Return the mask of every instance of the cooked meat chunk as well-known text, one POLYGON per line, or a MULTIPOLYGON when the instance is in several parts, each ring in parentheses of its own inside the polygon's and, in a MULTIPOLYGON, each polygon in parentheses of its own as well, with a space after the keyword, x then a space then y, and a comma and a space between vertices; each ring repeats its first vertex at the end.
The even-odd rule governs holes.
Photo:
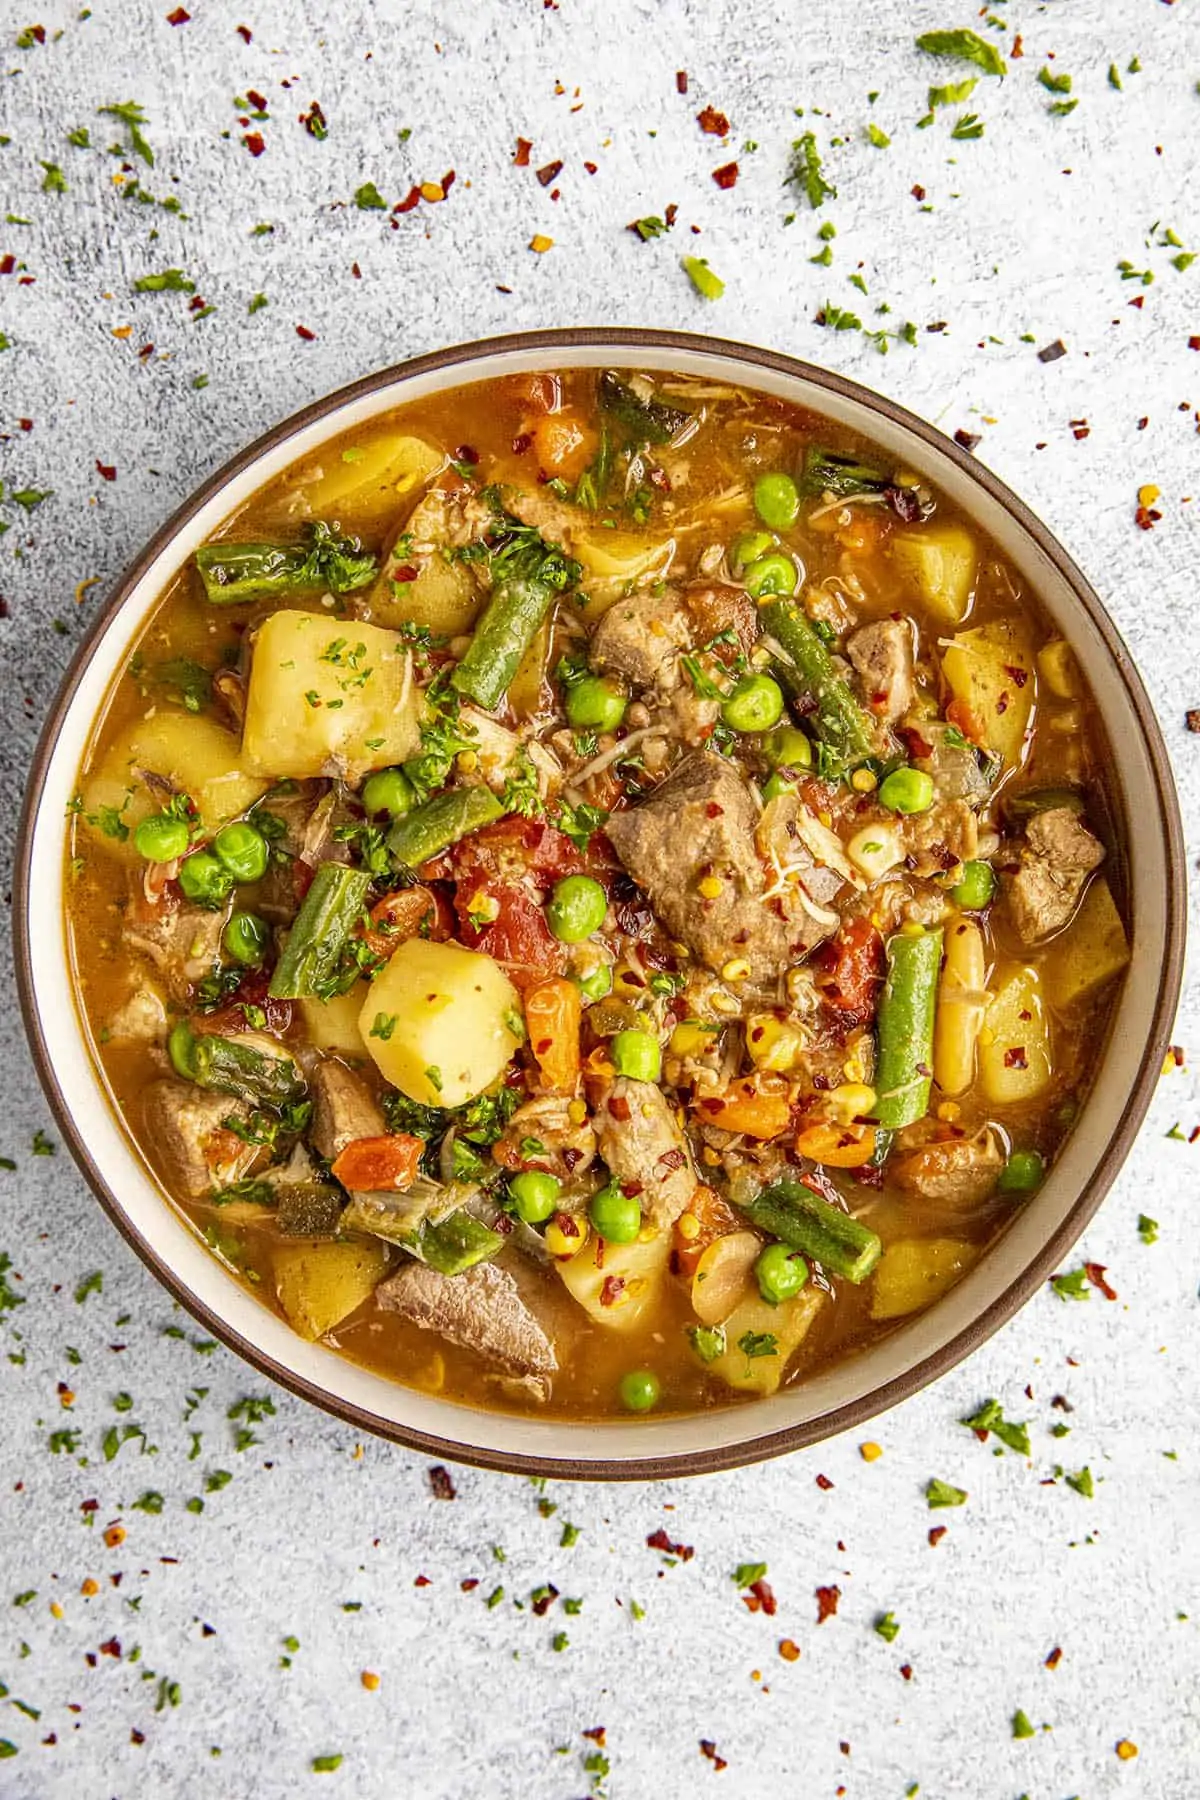
POLYGON ((900 719, 911 705, 915 694, 913 667, 914 657, 912 627, 906 620, 888 619, 862 627, 847 639, 846 652, 859 678, 866 702, 873 714, 890 724, 900 719))
POLYGON ((978 851, 979 837, 977 816, 964 799, 938 801, 927 812, 910 816, 904 820, 904 841, 908 850, 908 866, 915 875, 925 878, 946 873, 960 863, 974 859, 978 851))
POLYGON ((411 1261, 376 1288, 376 1300, 384 1310, 394 1312, 422 1328, 438 1332, 454 1344, 471 1350, 505 1374, 517 1377, 547 1378, 559 1367, 553 1343, 522 1299, 512 1275, 490 1263, 479 1263, 457 1276, 445 1276, 418 1261, 411 1261))
POLYGON ((333 1162, 349 1143, 361 1138, 382 1136, 387 1130, 386 1121, 377 1101, 362 1078, 337 1059, 328 1058, 315 1065, 309 1081, 313 1112, 310 1136, 314 1147, 325 1160, 333 1162))
POLYGON ((165 1003, 158 989, 149 981, 141 980, 112 1015, 108 1023, 109 1041, 128 1040, 142 1042, 160 1041, 166 1036, 167 1014, 165 1003))
POLYGON ((565 1095, 547 1095, 530 1100, 514 1113, 503 1134, 491 1147, 491 1156, 500 1167, 513 1171, 531 1167, 553 1174, 562 1181, 569 1181, 584 1174, 595 1160, 596 1137, 588 1122, 575 1123, 570 1116, 571 1101, 565 1095), (522 1147, 531 1136, 541 1146, 532 1158, 522 1147))
POLYGON ((420 555, 433 549, 448 547, 461 548, 483 537, 494 517, 493 508, 470 487, 448 489, 439 487, 429 490, 416 505, 405 524, 404 533, 413 552, 420 555))
POLYGON ((560 500, 545 485, 532 490, 505 490, 504 499, 507 510, 523 523, 533 527, 547 540, 571 555, 576 534, 587 529, 588 515, 560 500))
POLYGON ((666 928, 717 974, 733 961, 749 964, 749 981, 772 984, 803 948, 780 916, 764 901, 764 872, 753 847, 757 816, 748 788, 729 764, 711 752, 694 754, 638 808, 612 814, 604 829, 626 869, 645 891, 666 928))
POLYGON ((185 903, 172 908, 165 900, 152 907, 139 895, 134 895, 123 928, 123 934, 130 947, 145 954, 164 975, 173 998, 185 1000, 192 985, 211 973, 219 960, 220 942, 226 916, 225 910, 212 911, 185 903))
POLYGON ((660 1230, 673 1223, 685 1209, 696 1190, 697 1181, 686 1143, 662 1090, 653 1083, 618 1076, 599 1107, 593 1120, 600 1152, 614 1179, 627 1193, 636 1192, 646 1219, 660 1230))
POLYGON ((1010 914, 1021 943, 1031 946, 1067 926, 1089 876, 1105 858, 1104 848, 1071 807, 1059 806, 1034 815, 1026 829, 1024 845, 1016 872, 1005 879, 1010 914))
POLYGON ((913 1152, 894 1157, 889 1164, 889 1174, 900 1187, 923 1198, 959 1205, 978 1203, 989 1196, 1004 1165, 1004 1155, 996 1133, 986 1127, 974 1137, 931 1143, 913 1152))
POLYGON ((685 588, 682 597, 692 622, 697 643, 708 643, 731 630, 736 640, 736 648, 748 656, 759 636, 758 608, 744 588, 720 583, 704 583, 685 588))
POLYGON ((152 1145, 171 1192, 197 1200, 242 1178, 259 1154, 257 1146, 244 1144, 223 1122, 231 1117, 243 1121, 249 1116, 247 1106, 227 1095, 206 1091, 182 1080, 164 1079, 151 1084, 141 1097, 147 1144, 152 1145))
POLYGON ((596 671, 618 673, 635 688, 657 687, 670 692, 679 682, 678 652, 692 642, 688 614, 674 590, 657 592, 642 590, 612 604, 599 623, 589 646, 589 660, 596 671))

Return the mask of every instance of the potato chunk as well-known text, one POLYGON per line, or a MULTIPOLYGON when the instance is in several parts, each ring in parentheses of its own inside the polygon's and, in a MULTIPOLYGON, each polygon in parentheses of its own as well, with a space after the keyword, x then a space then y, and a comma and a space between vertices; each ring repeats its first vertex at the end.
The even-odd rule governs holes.
POLYGON ((335 620, 324 615, 284 609, 267 617, 255 638, 244 724, 243 757, 247 767, 275 777, 306 778, 332 774, 355 782, 371 770, 402 761, 418 747, 421 702, 408 649, 397 633, 357 622, 335 620))
POLYGON ((413 938, 402 944, 372 982, 360 1014, 359 1029, 369 1051, 386 1080, 420 1103, 448 1108, 462 1105, 488 1088, 502 1072, 524 1035, 519 994, 492 958, 456 945, 413 938))
POLYGON ((788 1362, 808 1332, 825 1299, 821 1290, 810 1285, 793 1299, 774 1306, 756 1295, 741 1302, 724 1322, 727 1349, 706 1367, 736 1390, 767 1396, 776 1392, 784 1376, 788 1362))
POLYGON ((1107 882, 1102 875, 1094 877, 1072 924, 1050 947, 1045 966, 1046 991, 1053 1005, 1063 1011, 1089 995, 1128 965, 1130 954, 1125 929, 1107 882))
POLYGON ((987 747, 1001 757, 1009 770, 1022 764, 1036 689, 1034 658, 1024 627, 1013 620, 997 620, 957 636, 943 654, 943 672, 956 700, 969 712, 972 729, 978 728, 987 747))
POLYGON ((951 522, 908 527, 893 534, 890 549, 893 562, 904 575, 913 582, 921 599, 946 624, 957 625, 967 616, 973 596, 978 558, 975 540, 963 526, 951 522))
POLYGON ((365 1057, 366 1050, 359 1027, 359 1020, 369 988, 365 981, 359 981, 348 991, 324 1001, 313 997, 304 997, 295 1003, 302 1013, 309 1043, 324 1052, 332 1052, 356 1059, 365 1057))
POLYGON ((667 1270, 671 1245, 670 1233, 665 1231, 645 1241, 639 1239, 630 1244, 604 1243, 602 1263, 596 1264, 597 1238, 593 1235, 573 1258, 555 1263, 564 1285, 595 1323, 620 1332, 631 1331, 660 1297, 667 1270))
POLYGON ((248 770, 235 737, 209 717, 163 707, 121 734, 83 783, 81 820, 114 851, 136 857, 131 834, 138 823, 161 808, 164 794, 147 785, 144 776, 159 777, 177 791, 187 793, 196 805, 206 828, 213 830, 248 809, 264 792, 269 782, 248 770), (123 826, 129 835, 122 839, 119 827, 123 826))
POLYGON ((887 1320, 905 1316, 927 1306, 947 1292, 978 1259, 978 1247, 967 1241, 946 1238, 900 1239, 887 1247, 875 1272, 870 1315, 874 1320, 887 1320))
POLYGON ((351 508, 360 529, 365 514, 373 522, 381 516, 385 519, 398 503, 435 475, 445 463, 445 454, 421 438, 387 431, 336 452, 322 451, 321 472, 312 480, 301 485, 300 491, 313 516, 323 518, 336 517, 340 508, 351 508))
POLYGON ((272 1255, 277 1299, 288 1322, 305 1341, 315 1341, 339 1325, 368 1298, 389 1267, 389 1250, 379 1241, 336 1242, 304 1240, 276 1245, 272 1255))
POLYGON ((979 1039, 979 1074, 985 1097, 996 1105, 1009 1105, 1031 1100, 1043 1092, 1053 1076, 1053 1064, 1050 1022, 1043 1002, 1039 975, 1034 967, 1022 967, 1011 974, 997 988, 987 1009, 979 1039))

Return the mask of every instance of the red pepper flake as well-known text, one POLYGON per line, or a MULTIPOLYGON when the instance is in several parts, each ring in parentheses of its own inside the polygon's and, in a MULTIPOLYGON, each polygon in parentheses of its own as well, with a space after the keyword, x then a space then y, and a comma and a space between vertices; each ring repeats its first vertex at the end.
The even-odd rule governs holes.
POLYGON ((264 113, 268 111, 268 103, 265 97, 252 88, 247 88, 247 97, 257 113, 264 113))
POLYGON ((1053 1648, 1044 1661, 1044 1667, 1051 1671, 1056 1670, 1059 1665, 1063 1653, 1061 1647, 1057 1646, 1053 1648))
POLYGON ((585 160, 583 164, 585 171, 594 176, 598 171, 598 165, 590 160, 585 160))
POLYGON ((720 1771, 728 1767, 727 1760, 719 1755, 714 1741, 701 1739, 699 1743, 700 1753, 713 1764, 715 1770, 720 1771))
POLYGON ((726 115, 710 105, 697 115, 697 121, 703 133, 720 137, 729 135, 730 124, 726 115))
POLYGON ((559 1590, 552 1584, 546 1584, 532 1604, 532 1610, 535 1615, 540 1617, 545 1615, 553 1603, 559 1596, 559 1590))
POLYGON ((117 475, 117 468, 113 465, 105 465, 97 459, 95 463, 95 467, 97 471, 106 482, 115 482, 117 475))
POLYGON ((1014 39, 1013 45, 1010 54, 1011 59, 1016 60, 1020 59, 1024 56, 1023 43, 1023 39, 1021 35, 1017 34, 1014 39))
POLYGON ((254 132, 246 135, 242 141, 253 157, 257 158, 264 152, 266 145, 261 133, 254 132))
POLYGON ((1118 1295, 1106 1278, 1106 1266, 1093 1262, 1086 1262, 1084 1266, 1089 1283, 1103 1294, 1107 1300, 1114 1301, 1118 1300, 1118 1295))
POLYGON ((686 96, 688 92, 688 75, 686 70, 680 70, 676 72, 675 81, 677 93, 682 96, 686 96))
POLYGON ((948 1528, 945 1526, 937 1526, 929 1530, 928 1535, 928 1541, 931 1547, 936 1547, 945 1535, 948 1528))
POLYGON ((1087 420, 1084 418, 1070 421, 1073 436, 1078 441, 1090 436, 1090 427, 1087 420))
POLYGON ((658 1160, 658 1166, 667 1172, 672 1172, 686 1166, 686 1154, 678 1148, 673 1148, 661 1154, 658 1160))
POLYGON ((899 1671, 904 1681, 911 1681, 913 1673, 912 1665, 907 1663, 901 1666, 899 1671))
POLYGON ((739 166, 736 160, 719 167, 712 172, 712 179, 719 188, 723 190, 732 189, 737 183, 739 172, 739 166))
POLYGON ((393 214, 404 214, 410 212, 419 204, 421 197, 420 186, 413 185, 404 199, 392 208, 393 214))
POLYGON ((45 45, 46 37, 45 27, 40 24, 36 24, 27 28, 28 34, 34 38, 39 45, 45 45))
POLYGON ((299 121, 310 135, 319 140, 323 140, 328 134, 327 122, 320 104, 315 98, 311 103, 308 112, 298 115, 299 121))
POLYGON ((531 141, 518 136, 516 143, 516 151, 513 159, 515 166, 524 167, 529 165, 533 145, 531 141))
POLYGON ((182 6, 178 6, 170 13, 166 15, 167 22, 173 26, 180 26, 190 21, 191 16, 182 6))
POLYGON ((316 333, 305 326, 298 324, 295 328, 298 336, 303 340, 307 342, 315 341, 316 333))
POLYGON ((121 1643, 115 1636, 99 1645, 100 1653, 119 1660, 121 1656, 121 1643))
POLYGON ((480 1584, 479 1578, 465 1578, 460 1583, 460 1590, 465 1593, 473 1592, 480 1584))
POLYGON ((558 159, 547 164, 536 171, 536 178, 543 187, 548 187, 562 171, 564 165, 562 160, 558 159))
POLYGON ((1004 1059, 1005 1068, 1027 1069, 1028 1065, 1026 1052, 1024 1046, 1014 1046, 1005 1052, 1004 1059))
POLYGON ((981 441, 981 435, 971 433, 960 427, 954 434, 954 441, 971 454, 981 441))
POLYGON ((99 1503, 97 1499, 92 1498, 80 1503, 80 1510, 86 1514, 91 1514, 97 1512, 99 1508, 99 1503))
POLYGON ((919 202, 925 201, 926 191, 922 185, 915 184, 910 191, 913 197, 919 202))
POLYGON ((599 1301, 602 1307, 612 1307, 618 1302, 624 1292, 626 1284, 625 1280, 622 1276, 607 1275, 600 1290, 599 1301))
POLYGON ((767 1616, 774 1616, 777 1611, 777 1603, 772 1589, 766 1580, 761 1578, 750 1585, 749 1594, 754 1597, 758 1608, 767 1616))
POLYGON ((253 34, 251 29, 244 25, 238 25, 235 29, 238 35, 242 37, 244 42, 248 45, 252 42, 253 34))
POLYGON ((631 1116, 630 1102, 623 1096, 618 1095, 609 1097, 608 1107, 611 1117, 620 1122, 628 1122, 631 1116))
POLYGON ((1016 665, 1003 665, 1005 671, 1010 677, 1018 690, 1023 689, 1028 679, 1028 671, 1016 665))
POLYGON ((647 1547, 659 1550, 664 1554, 676 1557, 685 1563, 694 1557, 694 1547, 671 1541, 664 1528, 660 1527, 645 1539, 647 1547))
POLYGON ((828 1491, 834 1488, 834 1484, 831 1479, 822 1473, 818 1473, 815 1478, 816 1484, 822 1491, 828 1491))
POLYGON ((840 1587, 835 1586, 818 1586, 815 1591, 818 1607, 817 1624, 824 1622, 828 1617, 836 1615, 841 1595, 840 1587))
MULTIPOLYGON (((1189 709, 1185 715, 1185 726, 1189 733, 1200 734, 1200 709, 1189 709)), ((1177 1055, 1177 1066, 1181 1066, 1177 1055)))
POLYGON ((130 1742, 135 1745, 139 1746, 145 1743, 145 1734, 135 1727, 130 1731, 130 1742))
POLYGON ((11 274, 15 268, 15 256, 9 252, 0 257, 0 275, 4 275, 11 274))
POLYGON ((419 1574, 414 1580, 414 1587, 422 1588, 431 1585, 431 1579, 423 1574, 419 1574))
POLYGON ((433 1465, 428 1472, 431 1493, 435 1499, 447 1501, 456 1499, 456 1490, 452 1477, 444 1465, 433 1465))
POLYGON ((1194 351, 1200 351, 1200 335, 1193 335, 1188 338, 1188 348, 1194 351))

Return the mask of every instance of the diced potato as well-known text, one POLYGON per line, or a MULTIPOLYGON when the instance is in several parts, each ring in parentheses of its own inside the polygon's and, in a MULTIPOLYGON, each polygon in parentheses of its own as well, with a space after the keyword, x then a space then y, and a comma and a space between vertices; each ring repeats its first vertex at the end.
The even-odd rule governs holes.
POLYGON ((1013 1105, 1035 1098, 1049 1085, 1053 1072, 1051 1025, 1042 999, 1040 976, 1032 966, 1017 969, 995 987, 994 996, 985 1014, 978 1045, 979 1075, 986 1098, 997 1105, 1013 1105))
POLYGON ((358 981, 352 988, 325 1001, 310 997, 302 998, 296 1002, 302 1012, 307 1040, 317 1049, 358 1059, 365 1058, 368 1052, 358 1025, 369 990, 367 981, 358 981))
POLYGON ((590 1237, 583 1250, 568 1261, 556 1261, 555 1266, 566 1288, 594 1322, 618 1332, 630 1331, 657 1304, 667 1272, 671 1245, 670 1234, 665 1232, 649 1239, 621 1245, 605 1242, 602 1265, 596 1266, 596 1237, 590 1237))
POLYGON ((1016 621, 998 620, 957 636, 943 654, 943 672, 956 700, 965 707, 987 745, 1009 768, 1018 767, 1023 759, 1027 731, 1037 689, 1033 657, 1024 627, 1016 621))
POLYGON ((1089 995, 1123 969, 1129 963, 1130 955, 1125 929, 1104 876, 1094 877, 1069 929, 1051 945, 1044 964, 1046 992, 1051 1004, 1063 1011, 1089 995))
POLYGON ((972 601, 978 561, 976 542, 964 526, 950 523, 911 526, 893 533, 890 546, 893 561, 904 576, 913 582, 922 601, 948 625, 957 625, 966 617, 972 601))
POLYGON ((254 643, 243 736, 245 766, 276 777, 305 778, 332 774, 355 782, 371 770, 401 762, 418 748, 421 699, 414 680, 410 653, 400 636, 378 627, 307 612, 283 610, 270 615, 259 628, 254 643))
POLYGON ((415 566, 401 550, 384 560, 383 570, 371 594, 370 609, 372 618, 393 629, 407 623, 428 628, 435 637, 452 638, 469 632, 483 607, 483 597, 468 564, 460 560, 447 561, 438 549, 421 561, 414 579, 397 581, 397 571, 415 566))
POLYGON ((505 974, 490 957, 455 945, 412 938, 401 944, 371 984, 359 1017, 359 1028, 369 1052, 386 1079, 417 1102, 449 1108, 463 1104, 488 1088, 509 1062, 524 1034, 519 995, 505 974), (380 1020, 390 1024, 387 1037, 380 1035, 380 1020))
MULTIPOLYGON (((745 1024, 746 1051, 756 1068, 767 1071, 781 1073, 790 1072, 802 1058, 809 1046, 809 1040, 801 1026, 772 1012, 748 1015, 745 1024)), ((676 1036, 690 1030, 699 1031, 698 1050, 681 1054, 696 1054, 712 1046, 713 1039, 705 1026, 685 1023, 677 1027, 671 1041, 671 1049, 676 1051, 676 1036)))
POLYGON ((846 853, 851 863, 870 882, 878 881, 891 870, 904 862, 907 852, 899 825, 876 823, 860 829, 846 844, 846 853))
POLYGON ((792 1300, 774 1306, 759 1297, 746 1298, 724 1321, 726 1351, 706 1367, 735 1389, 765 1396, 775 1393, 783 1378, 789 1360, 805 1337, 821 1307, 824 1297, 822 1291, 810 1285, 792 1300), (774 1338, 774 1347, 765 1354, 752 1355, 742 1344, 767 1337, 774 1338))
POLYGON ((1046 644, 1037 654, 1037 665, 1040 679, 1055 697, 1065 700, 1075 700, 1082 696, 1082 682, 1073 650, 1065 640, 1058 639, 1046 644))
POLYGON ((593 532, 572 534, 571 551, 583 567, 582 587, 589 600, 586 615, 589 620, 597 618, 635 583, 666 576, 675 552, 675 538, 651 538, 626 531, 599 529, 593 532))
POLYGON ((979 1253, 978 1247, 970 1242, 944 1238, 898 1240, 887 1247, 873 1277, 871 1316, 874 1320, 894 1319, 918 1311, 943 1296, 976 1261, 979 1253))
POLYGON ((163 806, 163 796, 146 786, 140 772, 159 776, 194 800, 206 828, 212 830, 248 809, 266 789, 269 781, 249 772, 235 736, 207 716, 163 706, 121 734, 83 783, 81 821, 113 851, 135 857, 131 833, 140 821, 163 806), (131 835, 123 840, 103 826, 109 815, 100 809, 111 807, 131 835))
POLYGON ((519 665, 508 691, 508 703, 518 719, 529 719, 541 711, 549 695, 547 686, 553 633, 553 613, 544 620, 519 665))
POLYGON ((696 1316, 705 1324, 715 1324, 728 1316, 743 1298, 751 1297, 753 1267, 763 1247, 762 1240, 752 1231, 736 1231, 717 1238, 705 1249, 696 1266, 691 1285, 691 1303, 696 1316))
POLYGON ((273 1248, 273 1267, 277 1299, 288 1322, 305 1341, 315 1341, 339 1325, 369 1297, 390 1266, 388 1248, 380 1242, 332 1242, 317 1240, 299 1240, 273 1248))
POLYGON ((328 518, 337 516, 339 508, 353 509, 357 523, 365 513, 385 516, 400 500, 437 474, 446 462, 444 453, 422 439, 389 431, 323 455, 321 475, 300 489, 313 517, 328 518))

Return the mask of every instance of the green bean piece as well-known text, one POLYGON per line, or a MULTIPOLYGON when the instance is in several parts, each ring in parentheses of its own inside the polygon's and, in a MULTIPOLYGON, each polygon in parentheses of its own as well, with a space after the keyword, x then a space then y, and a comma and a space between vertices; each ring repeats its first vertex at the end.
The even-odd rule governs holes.
POLYGON ((943 930, 939 928, 911 934, 900 933, 889 938, 886 948, 888 970, 877 1013, 878 1054, 874 1081, 878 1098, 873 1117, 887 1130, 897 1130, 925 1116, 929 1106, 936 995, 942 954, 943 930))
POLYGON ((282 1106, 302 1096, 306 1085, 291 1057, 269 1055, 240 1040, 215 1034, 195 1035, 184 1021, 171 1032, 168 1049, 175 1071, 203 1088, 227 1093, 255 1106, 282 1106))
POLYGON ((495 1255, 504 1246, 505 1238, 476 1219, 466 1209, 459 1209, 436 1223, 425 1219, 413 1236, 402 1241, 411 1252, 440 1274, 454 1276, 495 1255))
POLYGON ((398 861, 413 870, 455 842, 503 816, 506 808, 485 786, 450 789, 435 796, 394 823, 388 834, 387 847, 398 861))
POLYGON ((810 445, 806 452, 804 467, 799 483, 802 492, 813 496, 827 493, 842 496, 884 491, 891 479, 882 471, 816 445, 810 445))
POLYGON ((750 1202, 742 1203, 742 1209, 756 1226, 811 1261, 819 1262, 827 1274, 841 1277, 858 1286, 867 1279, 878 1263, 883 1247, 879 1235, 796 1180, 784 1179, 764 1189, 750 1202))
POLYGON ((637 438, 653 443, 665 443, 689 423, 693 415, 689 412, 654 399, 641 400, 631 387, 610 371, 604 371, 599 378, 598 397, 601 409, 613 415, 637 438))
POLYGON ((319 588, 339 594, 357 590, 375 579, 379 558, 363 550, 358 538, 339 535, 337 527, 315 520, 309 527, 309 542, 296 544, 218 542, 200 547, 194 556, 208 602, 220 605, 236 605, 319 588))
POLYGON ((848 768, 863 762, 874 753, 873 723, 836 670, 828 650, 799 607, 783 598, 772 600, 760 610, 764 631, 774 638, 784 654, 783 672, 792 676, 798 689, 816 703, 811 722, 819 738, 848 768))
POLYGON ((496 582, 490 601, 476 627, 469 649, 450 677, 452 686, 484 709, 493 710, 501 704, 521 662, 551 606, 557 592, 553 586, 534 577, 517 576, 496 582))
POLYGON ((371 880, 370 873, 328 861, 320 865, 289 934, 285 946, 271 978, 269 993, 272 998, 296 998, 320 996, 337 976, 344 947, 360 917, 371 880))

